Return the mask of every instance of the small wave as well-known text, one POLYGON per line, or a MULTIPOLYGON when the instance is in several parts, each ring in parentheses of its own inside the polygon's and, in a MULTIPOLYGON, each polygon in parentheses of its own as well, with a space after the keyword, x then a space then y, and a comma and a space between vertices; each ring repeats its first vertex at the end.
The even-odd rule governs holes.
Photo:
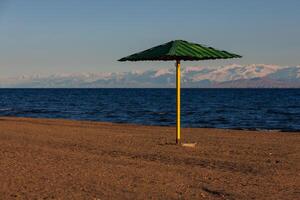
POLYGON ((255 131, 259 131, 268 132, 280 132, 283 130, 277 129, 271 129, 259 128, 255 128, 255 131))
POLYGON ((15 113, 16 114, 54 114, 61 113, 61 111, 50 110, 42 109, 31 109, 29 110, 20 110, 15 113))
POLYGON ((0 108, 0 111, 10 111, 14 109, 11 108, 0 108))
POLYGON ((169 122, 173 120, 166 118, 165 118, 161 118, 157 120, 160 122, 169 122))
POLYGON ((155 115, 166 115, 170 113, 168 112, 150 112, 150 114, 155 115))

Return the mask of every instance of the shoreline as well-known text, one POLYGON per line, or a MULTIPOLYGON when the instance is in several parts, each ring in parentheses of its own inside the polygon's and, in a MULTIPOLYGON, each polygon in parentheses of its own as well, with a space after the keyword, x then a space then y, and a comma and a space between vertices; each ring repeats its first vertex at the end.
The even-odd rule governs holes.
POLYGON ((198 143, 194 149, 175 145, 175 127, 155 126, 145 126, 104 122, 28 118, 0 117, 0 172, 0 199, 129 199, 225 199, 298 199, 300 180, 298 175, 300 168, 300 134, 263 131, 248 131, 221 129, 197 128, 182 128, 183 142, 193 142, 198 143))
MULTIPOLYGON (((134 123, 120 122, 103 121, 91 120, 78 119, 74 119, 68 118, 70 119, 64 118, 45 118, 37 117, 9 116, 0 116, 0 120, 3 119, 21 119, 19 120, 26 119, 46 120, 60 121, 81 122, 94 123, 103 124, 101 123, 107 124, 105 123, 112 124, 125 125, 134 126, 153 127, 159 127, 174 128, 177 126, 175 125, 151 125, 134 123)), ((185 129, 212 129, 221 130, 238 131, 261 132, 265 132, 274 133, 272 132, 281 133, 288 133, 286 134, 293 133, 300 133, 300 130, 291 130, 271 129, 249 128, 250 129, 244 128, 227 128, 207 127, 192 127, 194 126, 189 127, 183 126, 180 128, 185 129)))

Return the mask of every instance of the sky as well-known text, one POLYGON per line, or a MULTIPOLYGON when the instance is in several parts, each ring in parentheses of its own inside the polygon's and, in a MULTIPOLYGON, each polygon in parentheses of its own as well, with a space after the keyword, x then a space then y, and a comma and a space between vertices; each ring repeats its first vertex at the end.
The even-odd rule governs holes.
POLYGON ((176 39, 181 39, 203 44, 240 54, 243 59, 194 62, 184 62, 183 66, 196 66, 205 65, 212 66, 225 65, 233 63, 242 64, 251 64, 256 63, 284 65, 300 65, 300 57, 300 0, 180 0, 153 0, 149 1, 135 0, 53 0, 49 1, 33 0, 0 0, 0 77, 9 77, 22 75, 93 72, 117 72, 152 69, 173 66, 172 62, 131 62, 121 63, 116 61, 121 57, 176 39))

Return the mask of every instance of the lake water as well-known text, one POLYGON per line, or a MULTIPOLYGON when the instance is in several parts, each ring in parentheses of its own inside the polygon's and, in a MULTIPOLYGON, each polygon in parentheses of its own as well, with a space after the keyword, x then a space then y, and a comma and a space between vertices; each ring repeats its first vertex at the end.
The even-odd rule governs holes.
MULTIPOLYGON (((81 120, 87 120, 150 125, 174 126, 176 117, 176 89, 0 89, 0 116, 36 117, 41 118, 57 118, 81 120)), ((182 114, 181 118, 183 127, 208 127, 238 129, 258 130, 265 129, 270 130, 293 131, 300 131, 300 89, 182 89, 182 114)))

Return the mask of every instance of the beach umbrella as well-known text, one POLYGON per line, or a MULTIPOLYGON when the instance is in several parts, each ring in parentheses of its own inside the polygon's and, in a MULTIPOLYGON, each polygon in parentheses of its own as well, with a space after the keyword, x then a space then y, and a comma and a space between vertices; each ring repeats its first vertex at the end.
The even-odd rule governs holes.
POLYGON ((223 59, 238 58, 242 57, 236 54, 206 46, 204 45, 193 43, 182 40, 175 40, 146 50, 120 59, 119 61, 176 61, 176 94, 177 92, 176 99, 176 143, 179 144, 180 142, 180 60, 187 61, 208 60, 219 59, 223 59))

